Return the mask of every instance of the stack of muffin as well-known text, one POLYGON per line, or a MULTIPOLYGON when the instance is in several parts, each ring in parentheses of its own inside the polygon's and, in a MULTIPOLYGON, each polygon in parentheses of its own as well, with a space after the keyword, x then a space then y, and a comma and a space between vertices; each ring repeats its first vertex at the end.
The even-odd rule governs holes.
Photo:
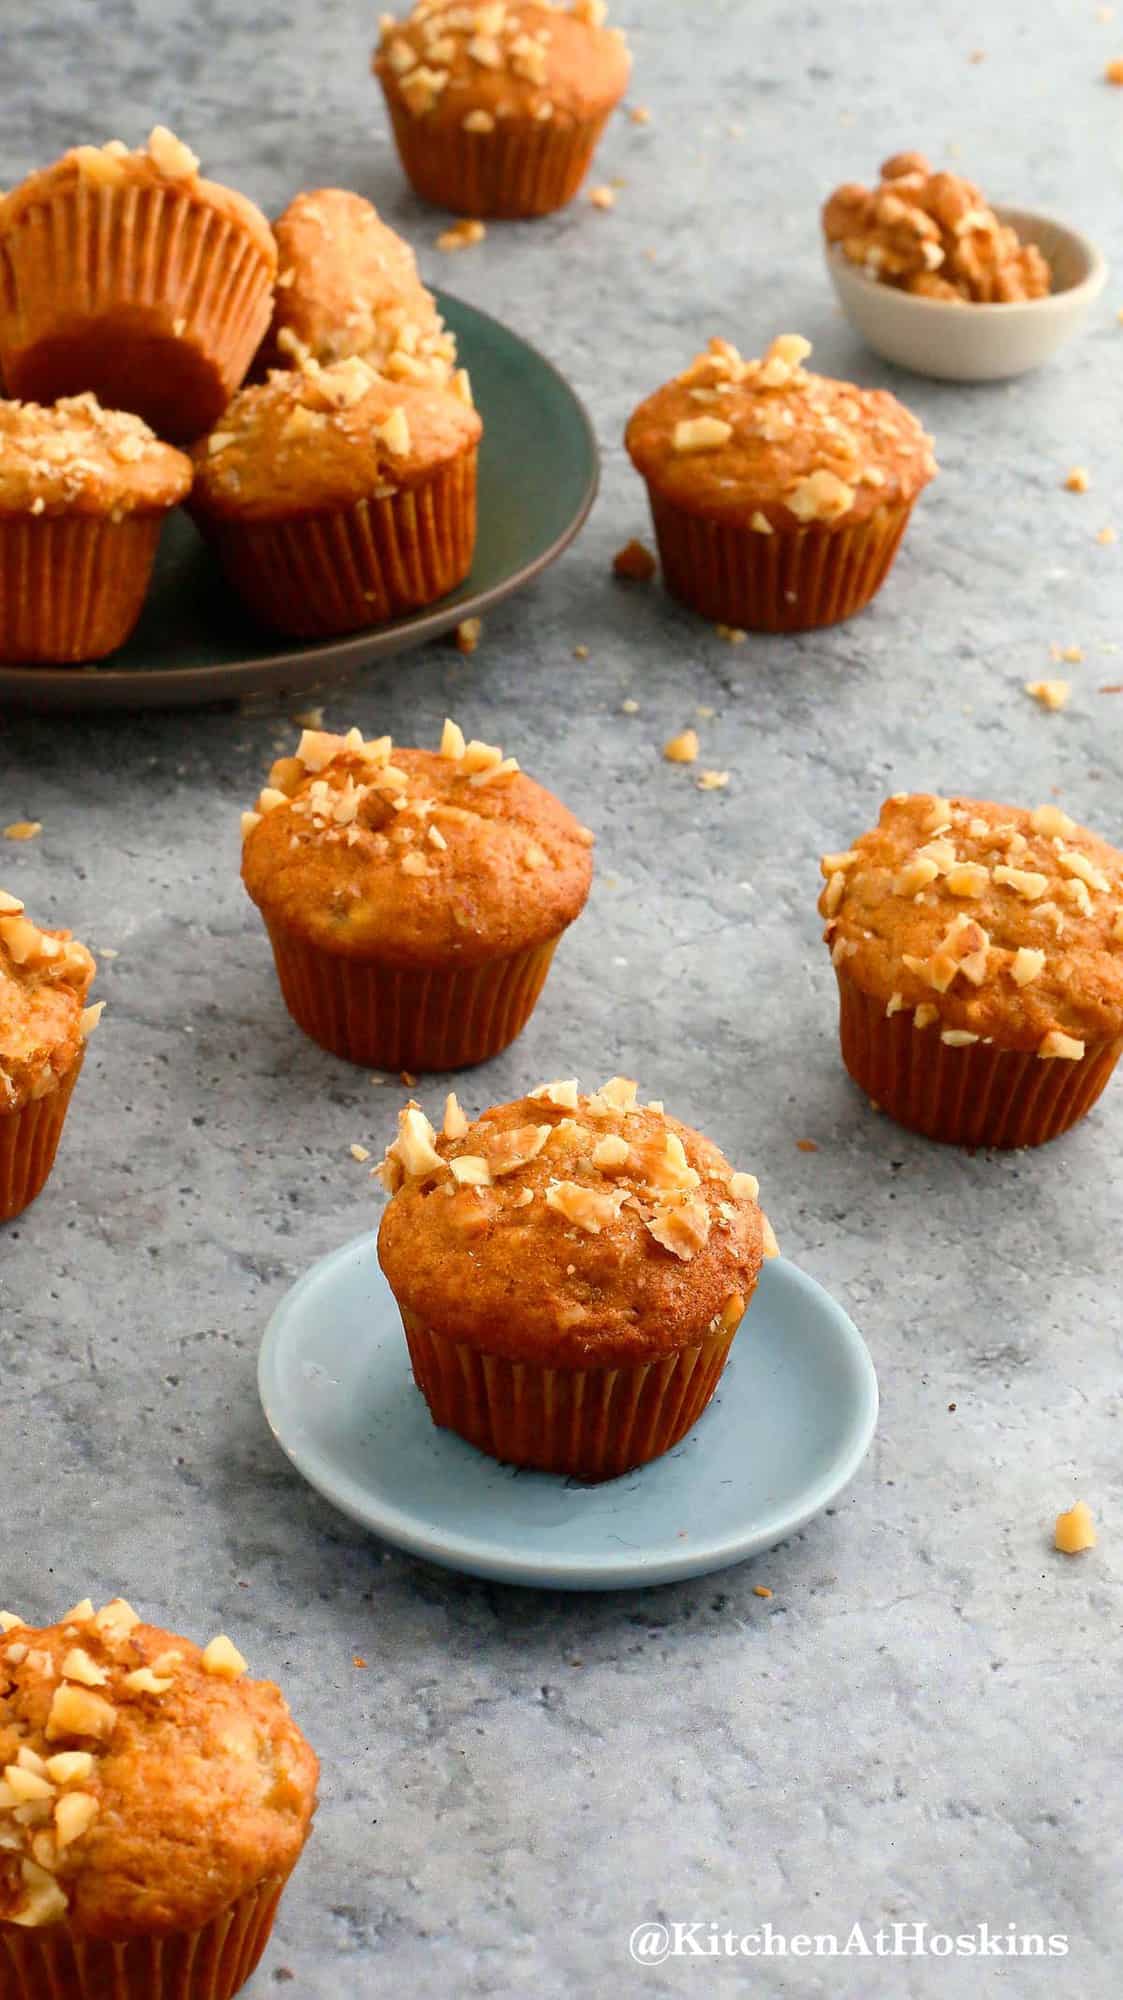
POLYGON ((451 338, 418 275, 412 251, 359 196, 330 189, 298 196, 275 227, 241 194, 201 177, 195 154, 161 126, 143 148, 79 146, 0 199, 0 373, 10 400, 0 403, 0 660, 66 664, 100 659, 127 640, 144 604, 163 519, 184 500, 239 595, 265 624, 307 638, 357 630, 428 603, 460 583, 471 565, 476 525, 476 452, 482 428, 451 338))

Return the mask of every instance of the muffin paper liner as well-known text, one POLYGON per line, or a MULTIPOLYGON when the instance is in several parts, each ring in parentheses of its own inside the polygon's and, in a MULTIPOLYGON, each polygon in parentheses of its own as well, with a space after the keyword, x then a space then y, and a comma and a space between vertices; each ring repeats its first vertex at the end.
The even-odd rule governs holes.
POLYGON ((0 661, 66 665, 103 658, 125 642, 140 616, 165 516, 148 513, 127 515, 115 522, 107 516, 0 515, 0 661))
POLYGON ((116 186, 80 181, 35 206, 0 241, 0 361, 10 395, 46 403, 91 389, 105 406, 138 412, 164 438, 178 443, 197 437, 212 426, 241 382, 272 315, 272 273, 265 254, 246 227, 183 188, 125 181, 116 186))
POLYGON ((665 585, 674 596, 708 620, 747 630, 791 633, 830 625, 851 617, 870 602, 888 575, 911 513, 911 504, 882 505, 870 519, 842 528, 794 527, 764 535, 739 522, 725 522, 685 510, 649 488, 649 498, 665 585))
POLYGON ((544 121, 513 117, 499 120, 491 133, 469 133, 458 127, 434 127, 427 119, 414 117, 384 89, 401 164, 417 195, 432 204, 472 218, 519 218, 545 214, 565 206, 576 194, 588 170, 609 112, 567 123, 559 119, 544 121))
POLYGON ((281 633, 307 638, 356 631, 436 601, 461 583, 471 567, 476 535, 477 452, 474 446, 418 486, 385 497, 365 499, 351 507, 274 522, 253 522, 196 512, 199 525, 217 554, 232 586, 261 621, 281 633))
POLYGON ((399 1301, 414 1377, 436 1424, 451 1430, 487 1454, 503 1462, 594 1481, 613 1478, 668 1451, 692 1428, 710 1401, 727 1359, 736 1328, 708 1334, 701 1342, 650 1364, 613 1368, 563 1369, 503 1358, 436 1332, 399 1301))
POLYGON ((882 1110, 904 1126, 935 1140, 971 1147, 1015 1148, 1038 1145, 1058 1136, 1083 1117, 1102 1093, 1123 1050, 1123 1038, 1090 1046, 1082 1059, 1040 1058, 1033 1052, 1004 1051, 983 1043, 951 1047, 941 1042, 938 1023, 918 1031, 908 1010, 886 1017, 884 1003, 865 994, 848 975, 836 967, 840 998, 840 1032, 843 1060, 851 1076, 882 1110))
POLYGON ((538 1000, 558 938, 513 955, 458 969, 409 969, 374 959, 356 960, 310 945, 285 927, 267 920, 281 991, 292 1018, 315 1042, 347 1060, 372 1068, 421 1072, 448 1070, 476 1064, 500 1052, 520 1033, 538 1000))
POLYGON ((139 1936, 117 1941, 84 1937, 65 1922, 34 1930, 0 1923, 0 2000, 231 2000, 249 1980, 267 1944, 284 1883, 273 1878, 237 1901, 201 1929, 158 1937, 139 1936))
POLYGON ((73 1089, 83 1062, 81 1054, 68 1073, 44 1096, 0 1116, 0 1223, 13 1219, 29 1206, 48 1182, 73 1089))

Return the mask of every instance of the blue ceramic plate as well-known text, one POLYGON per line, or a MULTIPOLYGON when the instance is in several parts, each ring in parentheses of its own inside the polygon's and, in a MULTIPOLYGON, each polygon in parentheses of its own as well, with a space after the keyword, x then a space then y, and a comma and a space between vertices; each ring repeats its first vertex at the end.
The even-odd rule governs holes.
POLYGON ((282 1301, 268 1325, 259 1361, 259 1388, 268 1423, 291 1461, 329 1501, 394 1545, 447 1567, 515 1584, 601 1590, 659 1583, 720 1569, 779 1543, 825 1507, 853 1477, 872 1439, 878 1407, 877 1380, 867 1348, 850 1320, 815 1281, 782 1258, 766 1265, 715 1398, 691 1434, 665 1458, 600 1486, 504 1467, 433 1423, 413 1381, 396 1305, 378 1266, 373 1234, 350 1243, 313 1266, 282 1301))

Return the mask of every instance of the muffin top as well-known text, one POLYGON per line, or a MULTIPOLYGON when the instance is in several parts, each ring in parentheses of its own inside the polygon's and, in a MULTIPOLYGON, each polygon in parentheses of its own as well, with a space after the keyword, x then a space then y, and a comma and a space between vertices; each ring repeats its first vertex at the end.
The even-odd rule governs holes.
POLYGON ((224 411, 219 427, 191 448, 196 474, 192 503, 206 514, 275 521, 296 513, 352 506, 362 500, 389 498, 430 478, 437 470, 475 446, 483 430, 462 370, 450 388, 387 381, 356 355, 323 368, 310 359, 300 369, 273 371, 266 383, 241 390, 224 411))
POLYGON ((586 1096, 573 1080, 546 1083, 518 1101, 490 1109, 471 1125, 450 1094, 440 1136, 415 1104, 400 1114, 399 1131, 378 1172, 393 1197, 383 1215, 378 1242, 379 1261, 398 1300, 429 1324, 512 1359, 552 1360, 561 1366, 620 1365, 668 1354, 699 1341, 718 1321, 735 1326, 757 1281, 763 1255, 775 1254, 775 1240, 757 1202, 758 1185, 752 1174, 735 1172, 715 1144, 665 1114, 661 1103, 638 1104, 635 1082, 618 1077, 586 1096))
POLYGON ((825 237, 868 276, 911 293, 956 304, 1018 302, 1048 295, 1052 282, 1049 265, 1036 244, 1021 242, 1013 228, 1002 224, 976 185, 948 171, 934 172, 922 153, 902 152, 882 163, 878 188, 848 182, 834 190, 821 211, 825 237))
POLYGON ((431 292, 421 283, 412 247, 381 220, 373 205, 355 193, 329 188, 299 193, 274 225, 279 262, 273 321, 262 352, 267 363, 313 359, 324 365, 357 354, 389 379, 447 385, 456 361, 455 340, 445 329, 431 292))
POLYGON ((663 386, 637 408, 626 429, 626 446, 640 474, 669 500, 687 510, 721 518, 749 516, 749 525, 763 534, 800 525, 845 526, 867 519, 886 502, 909 503, 936 472, 931 443, 917 419, 887 391, 868 390, 807 372, 802 364, 812 349, 799 335, 780 335, 761 360, 745 360, 729 342, 716 337, 682 374, 663 386))
POLYGON ((0 400, 0 515, 120 515, 165 510, 182 500, 192 484, 192 463, 183 453, 161 442, 140 418, 127 412, 103 409, 91 392, 44 405, 0 400))
POLYGON ((398 749, 388 737, 365 741, 356 728, 345 737, 305 729, 295 755, 275 764, 254 812, 243 814, 243 881, 257 905, 326 950, 356 957, 376 956, 407 966, 469 965, 545 943, 572 922, 584 906, 591 884, 593 835, 553 795, 519 770, 517 760, 480 741, 467 742, 456 724, 446 720, 440 750, 398 749))
POLYGON ((262 1880, 287 1875, 301 1852, 315 1807, 318 1765, 275 1684, 245 1679, 246 1662, 224 1635, 205 1647, 148 1624, 121 1598, 96 1611, 87 1598, 57 1624, 35 1630, 10 1613, 0 1613, 0 1921, 34 1929, 64 1919, 89 1936, 121 1938, 199 1928, 262 1880))
POLYGON ((818 901, 834 959, 866 994, 885 1002, 887 1014, 910 1010, 917 1028, 939 1026, 943 1040, 959 1046, 983 1039, 1007 1050, 1078 1059, 1090 1044, 1123 1035, 1123 854, 1072 821, 1055 803, 1026 809, 983 801, 900 793, 882 806, 878 828, 861 836, 847 852, 822 857, 826 885, 818 901))
POLYGON ((71 149, 57 161, 37 171, 0 198, 0 234, 23 223, 35 209, 79 184, 94 190, 140 187, 171 187, 204 204, 248 232, 272 272, 276 270, 276 245, 267 219, 256 205, 237 191, 199 176, 199 158, 166 127, 156 126, 144 147, 130 151, 121 140, 112 140, 101 146, 83 145, 71 149))
POLYGON ((86 999, 97 968, 91 953, 66 930, 42 931, 26 916, 22 900, 0 889, 0 1114, 17 1110, 30 1101, 47 1095, 72 1067, 102 1013, 104 1003, 86 1006, 86 999))
POLYGON ((621 30, 605 28, 605 0, 571 0, 571 4, 451 4, 449 0, 421 0, 403 22, 386 14, 373 68, 391 97, 414 117, 428 117, 433 123, 483 133, 494 131, 504 118, 582 120, 616 103, 627 86, 631 63, 621 30))

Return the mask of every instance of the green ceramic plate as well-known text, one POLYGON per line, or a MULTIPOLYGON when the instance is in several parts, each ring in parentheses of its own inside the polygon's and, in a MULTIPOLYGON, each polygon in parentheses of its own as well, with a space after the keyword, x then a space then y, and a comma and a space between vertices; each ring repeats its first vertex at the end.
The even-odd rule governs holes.
POLYGON ((171 707, 219 700, 306 695, 349 678, 368 663, 417 645, 490 608, 533 578, 559 555, 578 532, 594 500, 600 471, 594 433, 582 404, 557 370, 531 346, 490 316, 448 295, 438 294, 441 309, 455 334, 485 426, 480 458, 478 542, 471 574, 460 589, 430 608, 346 639, 311 644, 283 641, 254 624, 231 594, 187 517, 177 512, 166 528, 143 618, 127 646, 99 667, 39 668, 0 665, 0 706, 77 711, 108 707, 171 707))

